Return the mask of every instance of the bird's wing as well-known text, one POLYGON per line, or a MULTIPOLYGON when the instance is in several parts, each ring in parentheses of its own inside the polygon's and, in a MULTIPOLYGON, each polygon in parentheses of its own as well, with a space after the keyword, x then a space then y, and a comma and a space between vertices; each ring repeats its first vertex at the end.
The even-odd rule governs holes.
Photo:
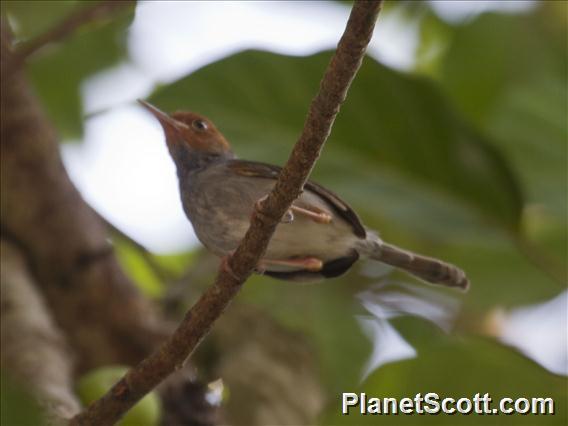
MULTIPOLYGON (((316 194, 330 206, 334 211, 337 214, 350 224, 356 236, 362 238, 366 238, 366 231, 358 216, 352 208, 335 194, 322 186, 312 181, 308 181, 304 188, 316 194)), ((243 160, 231 160, 227 162, 227 167, 237 174, 242 176, 266 178, 276 180, 282 168, 280 167, 268 164, 243 160)))

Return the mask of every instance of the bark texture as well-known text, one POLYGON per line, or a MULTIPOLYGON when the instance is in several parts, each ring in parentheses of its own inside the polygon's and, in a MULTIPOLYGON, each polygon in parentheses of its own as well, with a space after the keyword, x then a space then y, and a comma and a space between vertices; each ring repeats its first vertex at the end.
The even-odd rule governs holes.
POLYGON ((54 323, 49 311, 28 270, 25 258, 14 245, 2 240, 0 246, 2 255, 0 259, 1 331, 1 364, 3 371, 33 394, 44 408, 50 424, 62 424, 64 420, 80 412, 80 405, 73 394, 72 365, 69 349, 63 335, 54 323))

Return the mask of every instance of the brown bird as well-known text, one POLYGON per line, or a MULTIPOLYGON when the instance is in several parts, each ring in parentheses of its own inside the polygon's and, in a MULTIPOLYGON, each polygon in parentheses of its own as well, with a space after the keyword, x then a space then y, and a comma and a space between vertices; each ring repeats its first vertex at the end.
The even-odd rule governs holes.
MULTIPOLYGON (((178 112, 168 115, 144 101, 139 102, 161 122, 169 151, 177 169, 183 208, 192 225, 197 236, 204 246, 217 255, 223 257, 234 251, 246 232, 256 203, 270 192, 281 170, 278 166, 237 159, 228 142, 208 118, 192 112, 178 112)), ((257 269, 261 273, 280 279, 310 281, 342 275, 361 257, 376 260, 399 268, 427 282, 467 289, 469 282, 464 272, 454 265, 432 258, 413 253, 382 241, 376 233, 367 229, 352 208, 332 192, 309 180, 301 196, 295 201, 278 226, 257 269)))

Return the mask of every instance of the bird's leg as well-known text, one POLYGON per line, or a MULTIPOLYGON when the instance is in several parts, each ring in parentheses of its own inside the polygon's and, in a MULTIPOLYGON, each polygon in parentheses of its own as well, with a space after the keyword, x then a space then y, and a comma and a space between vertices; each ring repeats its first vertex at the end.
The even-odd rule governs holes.
POLYGON ((258 265, 258 269, 262 271, 266 270, 268 265, 275 265, 295 267, 299 267, 307 270, 313 272, 317 272, 321 270, 323 266, 323 261, 317 258, 313 257, 303 257, 305 258, 283 259, 267 259, 265 258, 260 260, 258 265))
MULTIPOLYGON (((303 207, 293 204, 286 212, 280 222, 286 224, 294 222, 294 213, 305 216, 317 223, 325 224, 329 224, 332 220, 332 215, 328 212, 322 209, 315 206, 309 206, 309 208, 303 207)), ((255 208, 258 212, 260 205, 267 197, 266 195, 258 200, 255 204, 255 208)))
POLYGON ((332 215, 328 212, 324 210, 314 206, 309 206, 309 209, 297 206, 298 205, 292 205, 290 209, 294 213, 303 215, 311 219, 317 223, 325 224, 329 224, 332 220, 332 215))

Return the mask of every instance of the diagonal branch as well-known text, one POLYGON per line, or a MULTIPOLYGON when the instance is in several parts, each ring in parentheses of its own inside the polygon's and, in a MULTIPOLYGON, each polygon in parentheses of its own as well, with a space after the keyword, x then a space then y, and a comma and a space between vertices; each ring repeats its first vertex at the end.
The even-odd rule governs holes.
POLYGON ((70 425, 90 425, 113 424, 129 409, 166 377, 182 365, 238 292, 264 252, 279 221, 291 204, 300 194, 330 132, 333 123, 353 79, 361 64, 367 45, 371 38, 377 16, 382 4, 380 1, 355 1, 343 36, 321 82, 319 92, 312 102, 302 133, 273 190, 257 209, 251 220, 251 225, 244 238, 232 257, 222 263, 215 281, 188 312, 172 336, 155 352, 130 371, 101 398, 71 420, 70 425))
POLYGON ((18 48, 16 53, 22 58, 27 58, 51 43, 58 42, 63 40, 72 34, 80 27, 91 22, 98 21, 112 16, 122 9, 135 4, 135 0, 105 0, 80 8, 48 31, 27 42, 22 43, 21 47, 18 48))

